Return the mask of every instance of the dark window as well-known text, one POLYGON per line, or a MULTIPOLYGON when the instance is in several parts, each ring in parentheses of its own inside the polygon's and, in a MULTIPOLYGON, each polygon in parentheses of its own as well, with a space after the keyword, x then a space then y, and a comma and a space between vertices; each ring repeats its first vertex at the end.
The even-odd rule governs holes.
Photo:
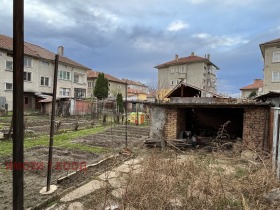
POLYGON ((86 89, 76 88, 74 88, 74 94, 75 98, 85 98, 86 96, 86 89))

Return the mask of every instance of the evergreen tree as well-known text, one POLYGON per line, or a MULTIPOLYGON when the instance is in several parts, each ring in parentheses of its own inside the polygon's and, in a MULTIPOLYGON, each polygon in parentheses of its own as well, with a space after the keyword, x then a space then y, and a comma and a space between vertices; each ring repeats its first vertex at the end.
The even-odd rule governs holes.
POLYGON ((255 90, 253 91, 252 91, 248 97, 250 99, 251 98, 255 98, 253 97, 257 96, 257 92, 255 90))
POLYGON ((98 78, 97 76, 96 84, 94 90, 94 96, 98 98, 99 99, 103 99, 108 97, 109 85, 108 80, 105 78, 104 73, 99 73, 98 78))
POLYGON ((123 113, 124 112, 123 99, 122 95, 123 94, 119 93, 118 92, 116 101, 117 103, 117 108, 118 106, 119 113, 123 113))

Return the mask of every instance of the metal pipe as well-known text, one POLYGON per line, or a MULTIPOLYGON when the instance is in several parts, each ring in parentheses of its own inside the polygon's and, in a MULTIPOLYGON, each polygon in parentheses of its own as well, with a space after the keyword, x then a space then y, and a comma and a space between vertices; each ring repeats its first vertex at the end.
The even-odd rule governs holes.
POLYGON ((23 209, 24 197, 24 177, 23 168, 24 156, 23 151, 24 143, 24 106, 23 102, 24 92, 23 78, 24 66, 24 0, 14 0, 13 3, 13 118, 13 170, 13 210, 19 210, 23 209))
POLYGON ((50 129, 50 133, 49 152, 48 162, 47 173, 47 187, 46 191, 48 192, 50 189, 51 178, 52 166, 52 162, 53 144, 54 129, 55 119, 55 110, 56 98, 57 86, 58 68, 59 56, 57 53, 55 56, 55 61, 54 78, 53 91, 52 106, 51 125, 50 129))

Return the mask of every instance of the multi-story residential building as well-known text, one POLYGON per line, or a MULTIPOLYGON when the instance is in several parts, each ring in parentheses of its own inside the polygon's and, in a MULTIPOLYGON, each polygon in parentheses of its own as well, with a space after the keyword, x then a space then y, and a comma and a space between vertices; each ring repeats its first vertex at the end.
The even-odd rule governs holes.
MULTIPOLYGON (((115 98, 116 98, 117 94, 120 93, 121 93, 123 97, 125 97, 126 91, 125 92, 126 87, 126 83, 123 81, 119 79, 108 74, 104 73, 104 77, 108 80, 109 84, 109 90, 108 97, 115 98)), ((97 78, 100 72, 99 72, 91 70, 87 71, 88 88, 88 92, 87 96, 88 98, 93 97, 93 93, 97 78)))
POLYGON ((263 88, 263 80, 261 79, 255 79, 253 84, 248 85, 244 87, 240 88, 241 92, 241 97, 242 99, 246 99, 250 97, 251 96, 257 96, 261 94, 262 94, 263 88))
MULTIPOLYGON (((204 90, 215 93, 216 92, 217 74, 218 67, 210 61, 210 55, 205 56, 205 58, 197 56, 192 52, 190 56, 181 58, 176 54, 174 60, 153 67, 158 69, 158 89, 163 91, 157 97, 162 98, 166 94, 173 88, 182 81, 187 84, 189 84, 204 90)), ((207 92, 203 93, 202 92, 202 96, 207 96, 207 92)))
MULTIPOLYGON (((54 65, 55 53, 36 45, 25 42, 24 47, 24 103, 25 109, 40 109, 40 103, 37 102, 41 100, 43 95, 52 95, 53 91, 54 65)), ((57 90, 57 97, 74 97, 79 98, 86 97, 87 81, 86 73, 89 68, 70 59, 64 56, 64 49, 61 45, 58 49, 59 57, 59 66, 57 90)), ((13 38, 4 35, 0 35, 0 95, 5 97, 10 111, 12 109, 13 89, 13 38)))
POLYGON ((260 47, 262 55, 264 59, 264 69, 263 91, 264 95, 270 91, 276 91, 280 92, 280 39, 276 39, 271 41, 260 44, 260 47))

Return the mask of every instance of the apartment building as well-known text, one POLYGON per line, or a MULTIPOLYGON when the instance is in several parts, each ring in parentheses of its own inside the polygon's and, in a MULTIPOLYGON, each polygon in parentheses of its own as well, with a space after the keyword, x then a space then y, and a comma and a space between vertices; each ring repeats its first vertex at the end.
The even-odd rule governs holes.
MULTIPOLYGON (((126 87, 126 83, 123 81, 111 75, 104 73, 104 77, 108 80, 109 84, 109 90, 108 97, 113 98, 115 99, 118 93, 121 93, 123 97, 125 97, 126 91, 125 92, 126 87)), ((87 86, 88 92, 87 97, 89 98, 94 96, 93 93, 94 93, 94 89, 98 75, 102 72, 99 72, 91 70, 90 70, 88 71, 87 72, 87 78, 88 88, 87 86)))
POLYGON ((260 48, 264 61, 264 66, 263 73, 264 71, 263 90, 264 95, 270 91, 273 91, 280 92, 280 38, 278 39, 277 39, 260 44, 260 48))
MULTIPOLYGON (((166 94, 173 88, 182 81, 187 84, 189 84, 204 90, 215 93, 217 84, 217 71, 220 69, 210 61, 210 54, 205 55, 205 57, 201 57, 197 56, 192 52, 190 56, 181 58, 176 53, 175 59, 159 65, 155 66, 154 68, 158 69, 158 89, 162 91, 162 93, 158 93, 162 98, 164 94, 166 94)), ((202 93, 202 97, 207 96, 207 92, 202 93)))
MULTIPOLYGON (((25 42, 24 47, 24 109, 40 109, 41 105, 39 101, 49 95, 52 95, 53 89, 54 65, 55 53, 48 50, 37 45, 25 42)), ((58 49, 59 59, 59 66, 57 90, 57 97, 64 98, 62 97, 77 98, 82 98, 86 97, 87 85, 87 71, 89 68, 70 59, 64 56, 64 49, 61 45, 58 49)), ((13 38, 5 35, 0 35, 0 75, 1 73, 0 82, 0 96, 5 97, 10 111, 12 109, 13 93, 13 38)))

